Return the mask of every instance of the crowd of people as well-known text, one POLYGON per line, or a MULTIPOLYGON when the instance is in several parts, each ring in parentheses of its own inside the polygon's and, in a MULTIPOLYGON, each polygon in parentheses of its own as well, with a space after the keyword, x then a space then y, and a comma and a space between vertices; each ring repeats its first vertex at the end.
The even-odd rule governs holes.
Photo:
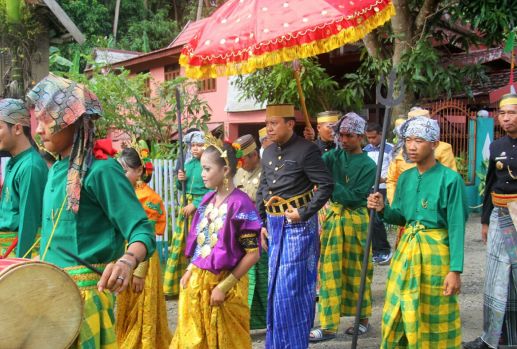
MULTIPOLYGON (((258 141, 248 133, 231 142, 215 138, 211 133, 193 130, 184 137, 189 149, 182 168, 177 171, 177 187, 183 191, 163 278, 155 238, 165 233, 166 212, 161 197, 148 186, 152 173, 148 148, 136 141, 116 155, 109 143, 95 139, 95 120, 103 116, 97 97, 77 83, 51 74, 33 87, 25 100, 0 99, 0 150, 10 154, 0 198, 0 253, 3 257, 36 258, 64 269, 79 287, 84 305, 83 322, 73 348, 218 348, 252 348, 250 330, 266 329, 266 349, 307 349, 310 343, 334 339, 342 316, 355 316, 369 223, 372 227, 373 241, 357 335, 366 335, 373 326, 382 325, 381 348, 461 348, 462 342, 459 297, 464 261, 464 242, 468 208, 464 181, 457 172, 451 145, 440 140, 440 127, 424 108, 415 107, 395 122, 396 141, 382 146, 381 127, 355 113, 323 112, 317 115, 317 135, 308 127, 302 136, 295 134, 295 113, 293 104, 268 105, 258 141), (381 324, 371 324, 373 265, 390 265, 381 324), (165 296, 178 297, 178 322, 173 334, 169 329, 165 296), (31 113, 37 121, 36 132, 45 151, 56 156, 55 164, 46 163, 32 139, 30 125, 31 113), (387 241, 386 223, 399 227, 395 247, 387 241), (380 191, 373 192, 377 166, 381 166, 380 191), (103 272, 98 276, 89 265, 103 272), (313 326, 317 315, 320 326, 313 326)), ((482 336, 463 345, 468 349, 517 346, 517 232, 511 214, 517 204, 517 94, 502 97, 498 117, 506 135, 491 144, 482 215, 482 235, 488 246, 482 336)), ((346 334, 354 335, 354 327, 345 330, 346 334)))

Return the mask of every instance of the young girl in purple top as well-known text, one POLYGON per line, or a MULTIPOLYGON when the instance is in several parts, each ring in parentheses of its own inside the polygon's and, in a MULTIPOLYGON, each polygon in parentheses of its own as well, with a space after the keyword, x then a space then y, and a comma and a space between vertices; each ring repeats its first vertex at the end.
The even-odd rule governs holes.
POLYGON ((201 157, 202 175, 205 187, 215 190, 205 195, 195 214, 187 240, 185 255, 192 260, 180 281, 181 287, 179 301, 178 325, 170 348, 251 348, 251 342, 249 324, 250 313, 248 305, 248 283, 247 272, 259 259, 259 235, 262 224, 258 213, 253 203, 245 193, 234 187, 233 182, 240 150, 237 145, 224 144, 209 135, 206 140, 206 149, 201 157))

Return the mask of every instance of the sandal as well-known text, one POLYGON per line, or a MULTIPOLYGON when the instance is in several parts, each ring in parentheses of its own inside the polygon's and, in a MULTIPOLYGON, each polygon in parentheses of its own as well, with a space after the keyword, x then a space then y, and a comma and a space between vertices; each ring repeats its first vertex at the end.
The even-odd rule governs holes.
POLYGON ((314 329, 310 331, 309 342, 320 342, 330 340, 336 338, 336 333, 332 332, 329 332, 322 329, 314 329))
MULTIPOLYGON (((371 327, 369 323, 367 325, 361 324, 359 324, 358 333, 358 335, 363 335, 369 332, 370 328, 371 327)), ((354 327, 350 327, 344 332, 348 335, 354 335, 354 327)))

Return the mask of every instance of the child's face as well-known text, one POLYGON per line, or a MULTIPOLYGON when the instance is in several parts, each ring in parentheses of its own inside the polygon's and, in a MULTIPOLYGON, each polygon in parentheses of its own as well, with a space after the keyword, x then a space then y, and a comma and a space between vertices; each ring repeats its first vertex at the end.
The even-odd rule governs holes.
POLYGON ((205 187, 209 189, 216 189, 222 185, 224 180, 225 173, 224 166, 222 166, 215 161, 215 158, 218 156, 214 153, 204 153, 201 157, 202 177, 205 187))
POLYGON ((190 149, 192 154, 195 158, 200 159, 203 152, 204 144, 202 143, 191 143, 191 147, 190 149))

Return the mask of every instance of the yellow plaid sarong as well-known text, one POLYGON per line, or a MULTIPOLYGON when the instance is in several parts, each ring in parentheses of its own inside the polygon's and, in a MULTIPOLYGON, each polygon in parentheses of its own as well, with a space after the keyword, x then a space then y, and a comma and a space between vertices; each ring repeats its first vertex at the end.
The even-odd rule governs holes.
MULTIPOLYGON (((108 291, 99 292, 96 285, 101 277, 95 274, 85 267, 78 266, 63 269, 74 279, 79 288, 84 302, 83 315, 83 319, 78 337, 70 349, 118 349, 115 333, 113 307, 114 309, 114 295, 108 291)), ((94 265, 100 269, 104 269, 105 265, 94 265)))
MULTIPOLYGON (((319 271, 320 287, 318 309, 321 328, 331 331, 337 331, 341 316, 354 316, 359 295, 361 272, 368 229, 369 216, 366 208, 348 209, 339 204, 331 203, 326 215, 321 236, 321 246, 319 271)), ((361 318, 367 318, 371 316, 371 283, 373 276, 373 266, 370 258, 368 265, 368 271, 364 296, 361 313, 361 318)))
POLYGON ((406 227, 393 258, 388 275, 387 288, 382 320, 382 339, 381 348, 403 348, 416 349, 425 348, 442 349, 461 348, 461 324, 459 310, 458 296, 443 296, 443 289, 444 280, 449 271, 449 247, 447 229, 426 229, 421 225, 406 227))
MULTIPOLYGON (((0 257, 2 257, 6 252, 15 240, 17 236, 17 232, 0 232, 0 257)), ((12 258, 16 257, 16 249, 15 247, 7 257, 8 258, 12 258)))

